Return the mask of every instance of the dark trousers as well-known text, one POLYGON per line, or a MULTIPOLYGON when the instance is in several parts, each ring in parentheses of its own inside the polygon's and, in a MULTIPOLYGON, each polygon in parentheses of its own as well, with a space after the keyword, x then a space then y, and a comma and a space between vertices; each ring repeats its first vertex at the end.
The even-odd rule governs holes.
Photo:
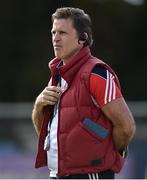
POLYGON ((52 179, 50 180, 55 179, 96 179, 94 180, 99 179, 114 179, 115 177, 115 175, 113 171, 112 170, 108 170, 106 171, 105 171, 97 173, 82 174, 75 174, 62 177, 49 177, 49 179, 52 179))

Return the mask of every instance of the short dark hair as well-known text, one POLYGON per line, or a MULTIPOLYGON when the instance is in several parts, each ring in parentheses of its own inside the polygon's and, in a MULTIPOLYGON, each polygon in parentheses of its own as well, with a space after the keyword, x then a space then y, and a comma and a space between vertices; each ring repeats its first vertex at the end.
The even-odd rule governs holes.
POLYGON ((64 7, 62 8, 58 8, 55 13, 52 14, 52 22, 56 19, 66 19, 70 18, 72 20, 74 28, 76 29, 79 36, 79 40, 85 40, 84 45, 85 46, 91 46, 93 42, 92 35, 92 25, 90 16, 84 12, 84 10, 78 8, 68 7, 64 7), (87 33, 88 37, 86 38, 85 34, 83 33, 87 33))

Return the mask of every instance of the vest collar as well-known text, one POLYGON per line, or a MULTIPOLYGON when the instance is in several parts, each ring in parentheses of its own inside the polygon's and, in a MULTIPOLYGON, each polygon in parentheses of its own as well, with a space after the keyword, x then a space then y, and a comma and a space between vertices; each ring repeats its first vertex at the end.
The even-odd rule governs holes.
POLYGON ((66 65, 62 65, 62 60, 58 58, 56 58, 49 62, 49 68, 51 71, 52 78, 53 77, 55 77, 60 74, 63 79, 65 79, 67 82, 68 83, 71 81, 82 65, 86 63, 88 59, 91 55, 90 49, 87 47, 85 47, 81 49, 78 54, 75 55, 66 65))

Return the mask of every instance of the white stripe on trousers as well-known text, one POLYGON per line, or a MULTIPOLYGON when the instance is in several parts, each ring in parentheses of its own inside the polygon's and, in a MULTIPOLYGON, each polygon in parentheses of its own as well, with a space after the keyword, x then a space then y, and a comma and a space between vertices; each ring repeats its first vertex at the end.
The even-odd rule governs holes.
POLYGON ((99 179, 98 174, 99 173, 90 173, 92 174, 88 173, 89 179, 92 180, 98 180, 99 179))

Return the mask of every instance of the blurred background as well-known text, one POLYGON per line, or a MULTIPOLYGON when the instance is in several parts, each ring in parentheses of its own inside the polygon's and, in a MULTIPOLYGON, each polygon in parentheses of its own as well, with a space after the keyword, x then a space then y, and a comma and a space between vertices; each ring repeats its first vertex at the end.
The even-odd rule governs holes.
POLYGON ((32 125, 31 118, 31 114, 33 103, 36 97, 44 88, 47 84, 50 76, 48 69, 48 63, 54 56, 51 41, 51 23, 50 16, 58 7, 65 6, 70 6, 82 8, 91 16, 93 24, 93 33, 94 43, 91 50, 94 55, 108 63, 115 71, 119 78, 121 85, 123 94, 134 116, 137 127, 137 131, 135 137, 129 147, 129 156, 123 169, 117 178, 124 178, 140 179, 147 178, 147 87, 147 82, 145 77, 147 65, 147 0, 47 0, 12 0, 1 0, 0 3, 0 178, 22 178, 26 179, 33 178, 40 178, 44 179, 48 178, 48 168, 34 169, 34 163, 36 154, 37 140, 37 136, 32 125))

